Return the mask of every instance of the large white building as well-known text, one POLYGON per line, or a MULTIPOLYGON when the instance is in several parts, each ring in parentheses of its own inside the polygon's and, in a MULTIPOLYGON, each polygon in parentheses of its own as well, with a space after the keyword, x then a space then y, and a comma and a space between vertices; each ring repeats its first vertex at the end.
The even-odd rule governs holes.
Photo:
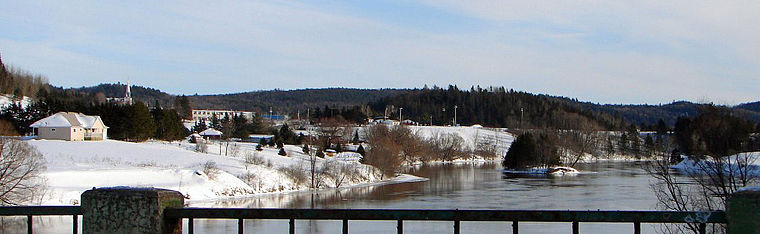
POLYGON ((29 126, 33 128, 34 134, 38 136, 39 139, 49 139, 73 141, 94 140, 102 140, 107 139, 107 128, 99 116, 90 116, 79 113, 69 112, 59 112, 55 114, 37 121, 29 126))
POLYGON ((215 116, 220 119, 222 119, 226 116, 230 118, 234 116, 242 116, 248 119, 248 120, 252 120, 254 116, 254 112, 243 111, 221 110, 192 110, 192 117, 194 122, 199 122, 201 119, 208 123, 214 115, 215 116))

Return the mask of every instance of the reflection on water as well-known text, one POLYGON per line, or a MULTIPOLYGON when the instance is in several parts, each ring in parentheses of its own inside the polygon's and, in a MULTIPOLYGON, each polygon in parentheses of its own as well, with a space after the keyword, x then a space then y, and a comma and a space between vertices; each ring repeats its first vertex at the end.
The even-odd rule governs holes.
MULTIPOLYGON (((344 208, 419 209, 487 209, 576 210, 654 210, 655 198, 649 188, 649 177, 636 162, 605 162, 575 165, 578 169, 587 173, 571 176, 513 178, 504 176, 498 163, 475 163, 427 165, 408 169, 406 173, 428 178, 426 182, 408 183, 369 187, 349 188, 324 191, 269 195, 204 204, 194 204, 193 206, 269 208, 344 208)), ((500 233, 512 231, 508 222, 462 222, 462 233, 500 233)), ((340 222, 303 220, 296 223, 297 233, 340 233, 340 222)), ((406 233, 451 233, 452 222, 405 222, 406 233)), ((357 233, 387 233, 395 231, 395 222, 350 221, 350 231, 357 233)), ((537 233, 570 232, 570 225, 566 223, 522 223, 520 233, 537 233)), ((603 224, 583 223, 580 228, 585 233, 612 233, 632 231, 632 224, 603 224)), ((254 232, 282 232, 287 230, 287 221, 250 221, 245 224, 247 230, 254 232)), ((217 227, 234 232, 235 221, 208 220, 203 223, 196 223, 196 227, 204 226, 217 227)), ((643 225, 643 233, 653 233, 653 226, 643 225)))
MULTIPOLYGON (((234 199, 203 203, 193 203, 193 207, 300 208, 341 208, 422 209, 480 209, 583 210, 653 210, 656 200, 649 188, 649 177, 637 163, 613 163, 605 162, 576 165, 579 170, 595 173, 556 177, 512 178, 504 176, 498 163, 441 164, 410 168, 406 173, 428 178, 430 181, 376 186, 338 189, 315 192, 300 192, 284 194, 263 195, 242 199, 234 199)), ((287 220, 245 220, 245 233, 285 233, 288 229, 287 220)), ((395 221, 350 221, 349 230, 353 233, 395 233, 395 221)), ((195 233, 235 233, 237 226, 236 220, 195 220, 195 233)), ((296 224, 297 233, 340 233, 340 221, 321 221, 299 220, 296 224)), ((462 233, 502 233, 511 231, 510 222, 462 222, 462 233)), ((452 233, 452 222, 410 222, 405 222, 404 230, 408 233, 452 233)), ((520 233, 570 233, 571 224, 567 223, 520 223, 520 233)), ((621 233, 632 232, 632 224, 606 224, 580 223, 581 231, 585 233, 621 233)), ((653 233, 653 226, 642 225, 642 233, 653 233)), ((70 226, 63 225, 62 230, 69 230, 70 226)))

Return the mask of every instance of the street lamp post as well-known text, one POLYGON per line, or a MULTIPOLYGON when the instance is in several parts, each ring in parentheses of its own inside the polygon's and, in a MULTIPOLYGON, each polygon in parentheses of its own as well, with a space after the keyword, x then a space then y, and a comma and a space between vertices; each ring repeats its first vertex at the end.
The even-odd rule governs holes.
POLYGON ((399 117, 400 125, 403 121, 402 116, 403 107, 400 107, 399 110, 399 117))

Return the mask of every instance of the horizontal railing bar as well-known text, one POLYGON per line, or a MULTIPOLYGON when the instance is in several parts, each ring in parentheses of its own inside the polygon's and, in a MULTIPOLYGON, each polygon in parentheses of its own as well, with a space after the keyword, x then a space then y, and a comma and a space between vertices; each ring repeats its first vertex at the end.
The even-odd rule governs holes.
POLYGON ((304 219, 327 220, 426 220, 449 221, 457 220, 464 221, 516 221, 539 222, 584 222, 631 223, 635 222, 644 223, 726 223, 726 216, 724 211, 696 212, 658 211, 581 211, 559 210, 419 210, 397 209, 283 209, 265 208, 261 209, 239 208, 166 208, 163 214, 168 218, 234 219, 304 219))
POLYGON ((74 215, 82 215, 82 210, 80 206, 0 206, 0 216, 30 216, 28 215, 37 216, 51 216, 74 215))

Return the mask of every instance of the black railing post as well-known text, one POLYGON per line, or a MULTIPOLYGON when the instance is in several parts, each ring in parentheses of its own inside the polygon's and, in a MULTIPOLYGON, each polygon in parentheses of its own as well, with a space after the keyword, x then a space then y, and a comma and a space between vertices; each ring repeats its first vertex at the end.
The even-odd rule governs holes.
POLYGON ((32 234, 33 232, 33 217, 30 215, 28 215, 27 218, 27 232, 28 234, 32 234))
POLYGON ((458 209, 455 210, 454 227, 454 234, 460 234, 460 213, 458 209))
POLYGON ((517 234, 519 233, 518 226, 518 220, 517 222, 516 220, 512 222, 512 232, 513 234, 517 234))
POLYGON ((289 233, 291 234, 295 234, 295 219, 290 218, 292 219, 289 220, 289 233))
POLYGON ((459 220, 455 220, 454 223, 454 234, 460 234, 460 222, 459 220))
POLYGON ((640 222, 634 222, 634 234, 640 234, 641 232, 641 227, 640 222))
POLYGON ((397 234, 403 234, 403 220, 397 220, 397 234))
POLYGON ((349 233, 348 228, 349 228, 348 223, 348 219, 343 219, 343 225, 342 232, 343 234, 347 234, 349 233))
POLYGON ((244 219, 238 219, 238 234, 243 234, 244 232, 244 219))
POLYGON ((573 221, 572 224, 572 228, 573 234, 579 234, 579 222, 575 221, 573 221))
POLYGON ((188 234, 193 234, 194 232, 194 223, 193 218, 189 218, 187 219, 188 221, 188 234))
POLYGON ((700 223, 699 226, 699 233, 702 234, 706 234, 706 223, 700 223))
POLYGON ((73 215, 73 229, 72 233, 77 234, 78 232, 78 215, 73 215))

